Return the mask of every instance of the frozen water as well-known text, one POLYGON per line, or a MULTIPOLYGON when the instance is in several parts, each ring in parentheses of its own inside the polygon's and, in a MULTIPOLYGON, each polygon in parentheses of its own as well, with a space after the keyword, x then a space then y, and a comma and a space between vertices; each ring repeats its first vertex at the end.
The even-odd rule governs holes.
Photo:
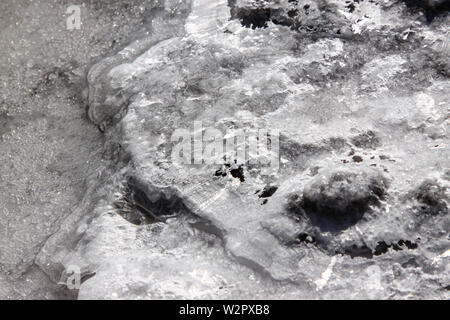
MULTIPOLYGON (((129 36, 129 44, 91 67, 87 76, 89 117, 104 133, 101 140, 95 133, 82 132, 90 149, 81 154, 93 162, 88 166, 75 165, 78 176, 88 178, 77 199, 64 201, 63 195, 50 199, 61 200, 71 213, 57 215, 54 205, 48 207, 46 216, 51 218, 48 231, 33 232, 25 223, 13 223, 24 235, 38 237, 25 242, 4 242, 5 267, 15 271, 34 263, 55 282, 65 279, 68 266, 78 265, 84 275, 78 298, 135 299, 196 298, 449 298, 449 240, 448 189, 449 185, 448 140, 449 71, 448 58, 448 15, 436 15, 431 24, 420 10, 409 10, 404 4, 388 1, 381 3, 361 1, 350 6, 346 1, 332 0, 318 4, 308 1, 217 1, 195 0, 191 2, 165 1, 159 14, 168 18, 152 22, 152 32, 129 36), (250 130, 267 129, 280 131, 280 169, 271 171, 259 167, 228 163, 217 165, 193 165, 172 163, 172 135, 176 129, 192 130, 199 119, 206 128, 250 130), (21 245, 29 250, 29 243, 45 242, 44 246, 26 253, 20 251, 21 245), (29 256, 25 264, 14 261, 29 256)), ((0 127, 9 141, 24 118, 9 111, 0 127)), ((34 116, 28 136, 37 131, 46 132, 49 111, 45 110, 42 117, 34 116)), ((33 157, 52 150, 71 151, 54 145, 38 144, 35 149, 18 148, 33 157)), ((76 171, 63 167, 68 176, 55 179, 65 187, 76 171)), ((74 161, 63 158, 53 165, 75 166, 74 161)), ((136 22, 131 18, 122 21, 125 30, 136 22)), ((65 137, 71 136, 65 126, 56 132, 65 137)), ((12 139, 7 157, 20 142, 12 139)), ((26 207, 12 203, 4 212, 26 207)), ((53 194, 48 182, 42 181, 43 190, 53 194)), ((74 128, 91 128, 81 120, 74 128)), ((38 226, 47 220, 32 215, 38 226)), ((25 171, 16 176, 26 178, 31 174, 25 171)), ((71 143, 84 141, 75 135, 71 143)), ((53 126, 66 124, 57 119, 53 126)))

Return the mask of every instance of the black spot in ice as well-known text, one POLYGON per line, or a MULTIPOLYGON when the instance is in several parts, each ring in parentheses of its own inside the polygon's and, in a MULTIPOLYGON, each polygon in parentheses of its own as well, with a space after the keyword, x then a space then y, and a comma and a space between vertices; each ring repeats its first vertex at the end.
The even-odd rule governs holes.
POLYGON ((243 166, 239 166, 238 168, 232 169, 231 168, 230 173, 234 178, 238 178, 241 182, 243 182, 245 181, 244 172, 243 166))
POLYGON ((278 187, 276 186, 271 186, 269 185, 265 187, 262 192, 259 196, 259 198, 268 198, 272 196, 278 189, 278 187))

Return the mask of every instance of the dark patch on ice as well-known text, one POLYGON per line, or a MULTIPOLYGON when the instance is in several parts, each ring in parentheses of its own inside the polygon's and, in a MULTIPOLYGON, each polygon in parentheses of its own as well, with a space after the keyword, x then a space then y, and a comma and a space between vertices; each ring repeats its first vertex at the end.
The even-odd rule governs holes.
POLYGON ((118 209, 118 213, 128 221, 136 225, 148 224, 158 222, 165 222, 168 218, 175 217, 181 214, 185 214, 190 212, 181 198, 169 189, 159 189, 144 183, 134 177, 130 177, 121 191, 122 197, 114 202, 115 208, 118 209))
POLYGON ((296 16, 298 14, 298 10, 297 9, 293 9, 289 11, 288 12, 288 16, 292 18, 296 16))
POLYGON ((259 28, 268 28, 267 22, 271 20, 271 8, 237 8, 232 15, 236 18, 240 20, 241 24, 246 27, 254 29, 259 28))
POLYGON ((437 0, 433 1, 427 0, 402 0, 408 8, 413 9, 418 9, 422 10, 427 20, 430 24, 436 17, 447 14, 450 10, 450 0, 437 0))
POLYGON ((242 165, 237 168, 232 169, 230 170, 230 174, 235 178, 239 179, 241 182, 245 182, 244 171, 243 167, 242 165))
POLYGON ((354 12, 355 8, 356 8, 353 2, 348 1, 346 2, 350 2, 346 7, 350 13, 354 12))
POLYGON ((388 244, 384 241, 382 241, 378 242, 376 247, 375 248, 373 253, 375 256, 379 256, 388 252, 390 250, 388 249, 393 249, 395 251, 399 251, 403 250, 403 246, 410 250, 413 250, 418 248, 418 244, 409 240, 400 240, 396 243, 394 242, 390 244, 388 244))
POLYGON ((380 206, 380 201, 386 196, 387 182, 380 176, 376 175, 365 177, 355 173, 341 172, 336 172, 324 178, 320 177, 313 180, 308 187, 304 189, 303 195, 292 195, 288 200, 287 210, 295 214, 307 217, 313 225, 318 226, 321 230, 336 231, 345 229, 355 224, 362 219, 365 214, 370 211, 370 206, 380 206))
POLYGON ((312 236, 306 233, 300 233, 296 238, 298 242, 303 243, 308 243, 306 244, 314 243, 316 241, 314 236, 312 236))
POLYGON ((96 275, 96 272, 88 272, 86 273, 81 276, 80 283, 82 284, 96 275))
POLYGON ((371 130, 362 133, 352 138, 351 141, 356 147, 360 148, 371 149, 375 149, 381 146, 381 140, 375 132, 371 130))
MULTIPOLYGON (((271 15, 271 21, 275 24, 281 25, 285 26, 290 27, 294 24, 294 20, 289 16, 289 13, 286 14, 284 10, 282 9, 272 9, 270 13, 271 15)), ((292 15, 292 10, 291 13, 292 15)))
POLYGON ((272 196, 278 189, 278 186, 268 185, 263 189, 262 193, 259 196, 259 198, 268 198, 272 196))
POLYGON ((422 202, 431 206, 436 206, 440 204, 442 198, 445 197, 445 188, 442 187, 436 183, 431 181, 427 181, 423 183, 422 183, 417 192, 417 199, 422 202))
POLYGON ((215 173, 214 175, 217 177, 226 177, 227 173, 227 172, 222 169, 218 169, 215 173))
POLYGON ((358 246, 354 244, 350 247, 343 250, 345 251, 341 252, 335 252, 338 254, 342 254, 349 255, 352 259, 358 257, 366 258, 369 259, 373 258, 373 254, 371 249, 367 246, 363 245, 364 246, 358 246))
POLYGON ((298 13, 298 9, 292 8, 286 12, 284 8, 273 8, 265 7, 261 5, 254 6, 236 7, 236 0, 229 0, 228 4, 231 9, 231 15, 232 19, 238 19, 244 27, 255 29, 260 28, 268 28, 268 22, 270 21, 275 24, 289 27, 293 27, 295 23, 294 19, 298 13))
POLYGON ((429 214, 434 215, 444 213, 448 213, 448 210, 446 202, 447 196, 446 194, 447 188, 438 184, 437 181, 429 180, 425 180, 413 193, 414 197, 419 203, 424 204, 420 208, 421 213, 429 214))
POLYGON ((310 14, 309 13, 310 5, 307 4, 303 6, 303 8, 305 12, 306 15, 310 14))
POLYGON ((401 251, 406 248, 410 250, 414 250, 418 248, 418 244, 413 242, 409 240, 400 240, 397 242, 392 242, 391 244, 387 244, 384 240, 377 243, 376 247, 372 250, 369 246, 365 245, 359 246, 355 244, 349 247, 348 247, 341 251, 336 251, 336 254, 341 254, 348 255, 352 258, 360 257, 368 259, 372 259, 376 256, 380 256, 388 253, 390 249, 394 251, 401 251))
POLYGON ((233 167, 229 164, 225 164, 222 168, 218 169, 214 174, 214 176, 219 177, 226 177, 228 173, 229 172, 233 178, 238 178, 241 182, 245 182, 244 169, 243 165, 240 165, 236 167, 233 167))

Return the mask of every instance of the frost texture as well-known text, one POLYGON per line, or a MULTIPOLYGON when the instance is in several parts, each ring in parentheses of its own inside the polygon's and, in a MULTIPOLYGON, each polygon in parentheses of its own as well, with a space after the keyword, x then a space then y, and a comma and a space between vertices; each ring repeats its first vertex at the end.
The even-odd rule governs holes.
POLYGON ((38 258, 38 263, 56 278, 60 274, 46 265, 81 265, 87 273, 95 273, 80 289, 79 298, 397 298, 449 298, 449 287, 448 142, 447 134, 450 93, 448 53, 447 14, 436 15, 431 25, 421 10, 414 10, 397 1, 218 1, 194 0, 183 33, 159 39, 140 55, 128 56, 123 52, 94 66, 89 73, 89 113, 91 120, 104 129, 107 140, 120 146, 120 151, 111 158, 115 165, 104 172, 107 177, 88 202, 95 203, 94 211, 82 206, 47 243, 38 258), (264 172, 257 166, 180 165, 171 162, 171 135, 178 127, 191 130, 195 119, 223 131, 230 128, 280 130, 280 170, 264 172))

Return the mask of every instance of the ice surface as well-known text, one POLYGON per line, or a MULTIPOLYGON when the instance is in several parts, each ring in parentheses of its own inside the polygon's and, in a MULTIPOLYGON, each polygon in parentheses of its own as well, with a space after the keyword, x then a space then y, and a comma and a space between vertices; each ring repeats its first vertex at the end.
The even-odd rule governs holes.
MULTIPOLYGON (((104 133, 103 162, 95 167, 83 198, 44 245, 35 262, 54 281, 64 280, 66 267, 78 265, 86 277, 79 291, 79 298, 129 299, 200 298, 449 298, 449 240, 448 189, 449 185, 448 140, 449 73, 447 15, 436 16, 431 24, 418 10, 409 10, 403 3, 361 1, 350 7, 346 1, 218 1, 194 0, 187 18, 184 14, 190 2, 166 1, 163 12, 174 12, 171 18, 161 22, 156 32, 142 34, 125 48, 93 65, 88 74, 89 117, 104 133), (217 165, 193 165, 174 163, 170 155, 175 145, 170 139, 176 129, 194 130, 194 120, 216 129, 279 130, 280 169, 272 170, 230 162, 217 165), (275 186, 270 195, 263 191, 275 186)), ((12 114, 7 126, 0 126, 0 130, 9 131, 20 118, 12 114)))

